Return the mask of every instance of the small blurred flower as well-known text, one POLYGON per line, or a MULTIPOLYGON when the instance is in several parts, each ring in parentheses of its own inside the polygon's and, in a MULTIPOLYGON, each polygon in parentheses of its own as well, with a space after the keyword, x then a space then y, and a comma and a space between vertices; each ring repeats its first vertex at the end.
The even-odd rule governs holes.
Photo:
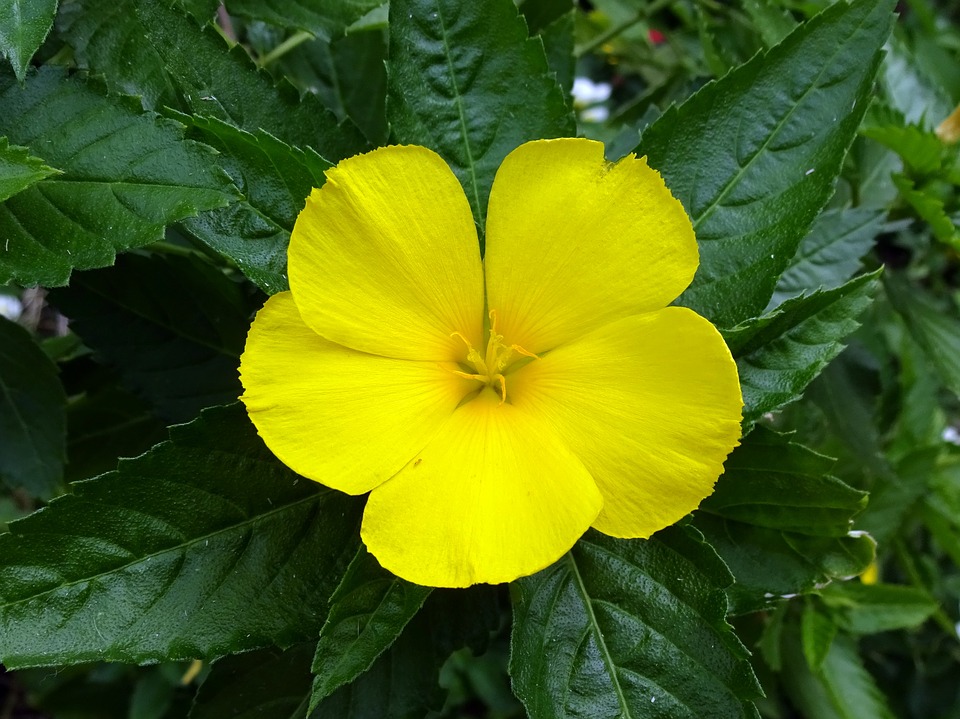
POLYGON ((0 316, 12 321, 16 321, 21 316, 23 308, 22 304, 18 298, 10 295, 4 295, 0 294, 0 316))
POLYGON ((574 99, 574 107, 578 110, 581 120, 588 122, 601 123, 607 120, 609 116, 609 108, 600 104, 609 100, 612 92, 612 86, 608 83, 596 83, 586 77, 577 77, 574 82, 571 92, 574 99))
POLYGON ((666 41, 666 37, 665 34, 658 30, 651 28, 648 32, 648 37, 651 43, 655 45, 659 45, 666 41))
POLYGON ((585 107, 597 103, 609 100, 612 90, 612 86, 608 83, 601 82, 597 83, 585 77, 576 77, 571 92, 576 107, 585 107))
POLYGON ((941 437, 943 441, 956 445, 960 445, 960 432, 954 426, 948 426, 943 430, 941 437))

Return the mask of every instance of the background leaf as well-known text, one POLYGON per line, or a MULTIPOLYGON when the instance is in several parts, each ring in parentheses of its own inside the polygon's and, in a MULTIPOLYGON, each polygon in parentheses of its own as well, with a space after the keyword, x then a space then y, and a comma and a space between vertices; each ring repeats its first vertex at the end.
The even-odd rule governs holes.
POLYGON ((747 653, 724 620, 727 609, 723 588, 732 580, 721 562, 695 531, 682 527, 669 527, 648 540, 619 540, 591 531, 564 558, 546 570, 513 583, 514 611, 511 664, 514 689, 534 719, 582 716, 681 717, 757 717, 751 701, 760 690, 746 660, 747 653))
POLYGON ((736 581, 728 590, 734 613, 743 613, 770 606, 782 596, 806 591, 833 578, 860 574, 873 559, 875 544, 869 536, 850 532, 851 519, 864 508, 866 495, 829 475, 833 461, 758 425, 728 458, 714 494, 705 501, 693 520, 728 566, 736 581))
POLYGON ((784 666, 781 675, 791 699, 805 716, 820 719, 893 719, 894 717, 875 682, 864 667, 858 655, 854 641, 848 637, 840 635, 831 643, 830 648, 819 670, 812 670, 808 665, 801 651, 794 632, 788 630, 784 635, 784 666))
POLYGON ((644 153, 691 216, 701 247, 701 266, 692 284, 678 301, 726 328, 756 315, 768 304, 777 279, 790 262, 811 223, 833 191, 834 180, 863 115, 880 58, 880 48, 890 32, 892 1, 858 0, 850 4, 840 1, 803 26, 766 54, 758 56, 715 83, 707 86, 679 107, 670 109, 644 133, 637 155, 644 153))
POLYGON ((314 647, 311 643, 295 644, 284 652, 273 647, 226 657, 215 662, 199 690, 189 715, 191 719, 306 719, 311 678, 309 666, 314 647))
POLYGON ((388 116, 394 143, 425 145, 441 154, 460 179, 482 233, 490 187, 495 173, 506 154, 527 140, 575 135, 576 128, 561 91, 548 69, 541 42, 528 38, 526 27, 512 0, 493 0, 481 3, 463 3, 452 0, 393 0, 390 5, 390 53, 388 61, 388 116))
POLYGON ((47 508, 9 526, 11 534, 0 535, 0 657, 7 667, 68 664, 99 660, 141 663, 172 659, 212 658, 268 645, 285 646, 317 635, 328 596, 356 550, 360 507, 355 499, 302 479, 278 463, 260 441, 241 406, 212 409, 190 425, 171 428, 171 439, 138 458, 121 463, 119 470, 73 486, 74 493, 58 499, 47 508))
POLYGON ((286 28, 294 28, 307 31, 318 37, 329 41, 343 35, 347 27, 359 20, 367 13, 383 4, 382 0, 227 0, 226 4, 229 11, 245 17, 266 22, 286 28))
POLYGON ((67 41, 76 46, 79 56, 91 70, 107 75, 113 89, 143 96, 146 103, 168 104, 184 113, 215 117, 251 133, 263 129, 285 142, 302 148, 311 147, 329 160, 336 161, 365 149, 366 143, 358 131, 349 124, 343 125, 311 94, 302 98, 290 84, 284 81, 276 85, 266 72, 258 70, 241 47, 228 48, 222 37, 210 28, 202 29, 181 11, 164 0, 81 0, 83 12, 68 16, 64 23, 67 41), (138 49, 130 50, 130 38, 138 38, 138 49))
POLYGON ((52 292, 52 301, 71 321, 71 329, 106 362, 117 367, 128 386, 151 403, 170 424, 194 419, 204 407, 233 402, 242 392, 237 371, 251 316, 257 303, 244 296, 241 286, 213 267, 188 256, 141 256, 131 254, 118 258, 115 267, 78 274, 69 287, 52 292))
POLYGON ((945 385, 955 393, 960 396, 960 322, 956 318, 952 311, 944 312, 918 291, 909 289, 905 286, 900 278, 891 276, 885 279, 884 286, 892 305, 904 320, 911 335, 924 352, 945 385))
POLYGON ((59 489, 65 460, 66 398, 54 365, 45 355, 27 331, 14 323, 0 316, 0 478, 12 488, 23 488, 30 496, 48 499, 59 489))
POLYGON ((766 312, 788 299, 807 292, 838 287, 851 278, 861 268, 861 258, 869 251, 882 228, 884 220, 884 212, 869 208, 849 208, 840 210, 827 210, 816 219, 809 233, 803 240, 796 254, 778 281, 766 312))
POLYGON ((42 159, 30 156, 27 148, 10 146, 6 138, 0 136, 0 202, 5 200, 25 189, 36 182, 52 175, 60 173, 57 169, 46 166, 42 159))
POLYGON ((857 319, 867 307, 876 284, 877 273, 858 277, 840 287, 788 300, 770 313, 746 322, 724 333, 737 364, 745 406, 743 412, 745 426, 765 415, 799 398, 806 387, 843 348, 842 340, 859 326, 857 319))
POLYGON ((382 568, 374 557, 362 549, 353 560, 331 600, 331 609, 320 635, 312 665, 314 676, 310 704, 311 710, 336 689, 354 680, 371 666, 378 656, 391 646, 431 593, 431 588, 415 585, 391 574, 382 568))
POLYGON ((87 269, 111 265, 117 252, 161 240, 165 225, 204 210, 227 205, 235 193, 227 177, 210 164, 211 150, 184 139, 178 124, 136 110, 124 98, 106 97, 92 85, 51 67, 45 67, 22 89, 12 77, 0 75, 0 132, 18 145, 43 147, 44 160, 61 169, 64 174, 44 179, 0 204, 0 236, 4 236, 5 250, 0 256, 0 284, 13 279, 25 284, 64 285, 73 269, 87 269))
POLYGON ((57 10, 58 0, 6 0, 0 7, 0 53, 6 55, 20 81, 24 80, 31 58, 41 45, 52 28, 54 17, 57 10))
POLYGON ((429 710, 439 709, 443 701, 438 679, 440 669, 452 652, 466 646, 481 654, 490 632, 498 628, 500 617, 497 607, 497 592, 495 587, 480 585, 464 590, 434 590, 421 609, 387 651, 380 655, 369 670, 352 683, 343 686, 321 702, 310 715, 310 719, 402 719, 427 716, 429 710))
POLYGON ((829 584, 821 593, 824 604, 833 610, 835 619, 846 631, 856 634, 873 634, 878 632, 915 627, 921 624, 937 610, 937 603, 924 591, 917 588, 890 584, 866 584, 856 581, 829 584))
POLYGON ((324 171, 331 165, 308 146, 305 150, 294 149, 265 132, 247 133, 216 118, 188 118, 201 139, 220 151, 219 161, 241 192, 243 199, 225 208, 212 210, 186 220, 183 224, 185 230, 214 250, 234 261, 239 269, 269 295, 287 289, 286 250, 295 221, 313 187, 321 187, 325 181, 324 171))

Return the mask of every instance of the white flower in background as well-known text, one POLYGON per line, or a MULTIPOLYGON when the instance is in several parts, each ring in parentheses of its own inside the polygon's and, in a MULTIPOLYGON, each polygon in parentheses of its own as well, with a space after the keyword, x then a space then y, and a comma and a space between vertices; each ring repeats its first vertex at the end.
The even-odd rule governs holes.
POLYGON ((16 321, 21 316, 23 308, 21 303, 17 297, 9 295, 0 294, 0 316, 12 321, 16 321))
POLYGON ((956 445, 960 445, 960 432, 954 426, 948 426, 943 430, 941 437, 943 441, 956 445))
POLYGON ((583 121, 599 123, 605 121, 609 116, 609 109, 601 104, 609 100, 612 92, 612 86, 608 83, 596 83, 585 77, 576 77, 571 92, 574 99, 574 106, 578 111, 583 121))

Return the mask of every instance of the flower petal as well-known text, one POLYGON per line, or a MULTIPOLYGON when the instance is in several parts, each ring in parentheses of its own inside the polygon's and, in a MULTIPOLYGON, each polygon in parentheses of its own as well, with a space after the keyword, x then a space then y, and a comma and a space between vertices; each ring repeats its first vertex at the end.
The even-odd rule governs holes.
POLYGON ((441 363, 400 360, 358 352, 323 339, 302 322, 290 291, 272 296, 254 319, 241 360, 240 373, 245 392, 241 398, 262 439, 282 462, 305 477, 350 494, 365 493, 393 475, 430 441, 452 414, 462 397, 476 387, 476 382, 460 379, 441 363))
POLYGON ((487 388, 480 395, 461 406, 433 441, 401 472, 372 492, 365 509, 361 537, 383 566, 409 581, 430 586, 462 587, 477 583, 503 583, 538 571, 560 558, 590 526, 601 506, 601 498, 587 471, 543 422, 509 404, 499 404, 499 396, 487 388))
POLYGON ((291 290, 305 322, 317 333, 330 340, 355 349, 391 357, 420 360, 453 360, 463 355, 464 341, 450 336, 458 331, 475 346, 480 346, 484 302, 482 273, 477 235, 469 204, 455 175, 436 153, 418 146, 390 146, 347 159, 326 173, 326 185, 312 193, 295 225, 290 242, 288 260, 291 290))
POLYGON ((668 191, 658 173, 632 154, 614 164, 605 161, 601 142, 569 138, 528 142, 507 155, 492 185, 487 220, 485 266, 489 308, 498 311, 499 330, 507 340, 539 354, 613 320, 662 308, 676 298, 692 280, 698 264, 698 251, 692 226, 681 204, 668 191))
POLYGON ((646 537, 684 517, 712 492, 727 454, 738 444, 742 403, 736 366, 722 338, 709 322, 688 309, 675 307, 617 321, 535 360, 507 380, 512 400, 519 409, 536 412, 554 425, 564 441, 590 471, 604 498, 604 506, 593 527, 616 537, 646 537))

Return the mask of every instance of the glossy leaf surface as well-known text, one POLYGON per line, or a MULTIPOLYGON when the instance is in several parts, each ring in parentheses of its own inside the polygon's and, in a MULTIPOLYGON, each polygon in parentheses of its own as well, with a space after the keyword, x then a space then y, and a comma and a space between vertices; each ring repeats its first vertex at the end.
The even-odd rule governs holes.
POLYGON ((136 459, 122 462, 119 470, 73 486, 75 491, 10 527, 11 533, 0 536, 0 656, 7 667, 78 663, 100 660, 140 663, 173 659, 211 658, 268 645, 287 645, 315 636, 323 620, 323 607, 356 549, 360 507, 355 500, 298 477, 278 463, 260 441, 240 405, 210 410, 202 418, 171 430, 171 439, 136 459))

